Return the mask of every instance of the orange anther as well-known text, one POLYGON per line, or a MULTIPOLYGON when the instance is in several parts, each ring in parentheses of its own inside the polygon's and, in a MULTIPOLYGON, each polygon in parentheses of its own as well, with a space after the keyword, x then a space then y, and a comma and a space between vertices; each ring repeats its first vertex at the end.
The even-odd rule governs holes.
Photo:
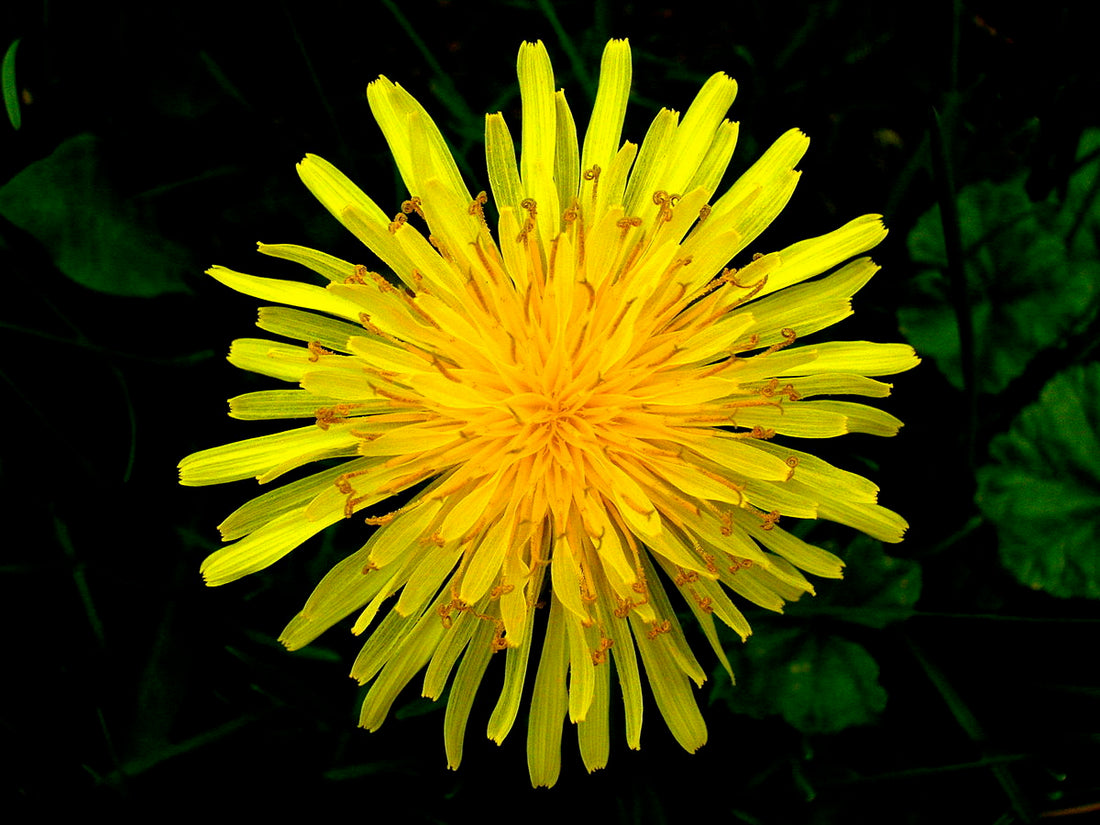
POLYGON ((310 353, 308 360, 311 362, 317 362, 322 355, 333 355, 331 351, 324 349, 319 341, 312 341, 308 343, 307 347, 310 353))

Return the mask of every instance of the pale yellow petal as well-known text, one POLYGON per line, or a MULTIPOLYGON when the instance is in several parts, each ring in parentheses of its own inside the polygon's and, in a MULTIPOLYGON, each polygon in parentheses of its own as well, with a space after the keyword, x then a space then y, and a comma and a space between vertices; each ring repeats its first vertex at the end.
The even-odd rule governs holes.
POLYGON ((299 614, 289 623, 279 636, 279 640, 290 650, 297 650, 314 640, 323 632, 361 607, 373 598, 385 582, 385 574, 376 574, 367 567, 367 560, 378 533, 374 535, 360 550, 348 556, 333 567, 316 587, 299 614))
POLYGON ((789 329, 803 337, 836 323, 852 314, 851 297, 869 281, 879 269, 869 258, 862 258, 852 262, 835 273, 819 280, 794 286, 750 304, 755 324, 747 330, 747 334, 756 336, 758 345, 768 346, 784 341, 783 329, 789 329))
POLYGON ((794 169, 808 147, 809 139, 797 129, 792 129, 779 138, 765 153, 713 206, 708 218, 684 245, 684 252, 692 258, 691 272, 694 286, 700 286, 768 227, 790 199, 800 175, 794 169))
MULTIPOLYGON (((629 213, 633 215, 643 209, 647 200, 651 202, 653 193, 659 189, 658 182, 670 144, 674 138, 679 120, 677 112, 664 108, 656 115, 650 125, 640 147, 637 152, 637 160, 632 171, 623 201, 629 213)), ((716 270, 711 269, 710 277, 714 275, 716 270)))
POLYGON ((230 417, 242 420, 257 420, 291 418, 315 418, 321 409, 338 403, 336 399, 320 397, 300 389, 285 390, 262 390, 236 396, 228 400, 230 417))
MULTIPOLYGON (((459 559, 455 541, 439 545, 431 544, 421 553, 419 562, 409 577, 394 608, 394 612, 404 616, 413 616, 422 611, 429 600, 435 597, 445 579, 449 578, 459 559)), ((433 617, 438 624, 439 618, 433 617)))
MULTIPOLYGON (((275 434, 248 439, 200 451, 185 458, 179 463, 180 483, 189 486, 198 486, 228 482, 261 475, 284 462, 315 454, 329 457, 354 454, 354 448, 358 440, 347 424, 326 429, 310 426, 275 434)), ((305 457, 303 463, 314 459, 305 457)))
POLYGON ((594 108, 585 135, 581 163, 582 170, 589 170, 596 166, 606 169, 618 151, 631 83, 631 55, 628 40, 609 40, 602 56, 599 80, 594 108))
POLYGON ((585 720, 595 695, 596 681, 592 659, 581 617, 568 610, 564 616, 566 626, 570 664, 569 668, 568 717, 572 723, 577 723, 585 720))
POLYGON ((373 201, 338 170, 325 160, 315 155, 307 155, 297 166, 298 175, 303 182, 328 211, 384 262, 409 286, 413 286, 412 267, 391 233, 390 228, 392 221, 373 201))
POLYGON ((379 528, 372 538, 368 561, 375 569, 386 567, 395 561, 399 556, 416 553, 421 541, 427 537, 425 533, 440 509, 442 503, 428 499, 421 499, 407 512, 400 513, 392 522, 379 528))
POLYGON ((289 244, 270 244, 258 243, 258 252, 273 257, 289 260, 307 267, 330 281, 342 282, 355 274, 355 265, 324 252, 301 246, 289 244))
POLYGON ((316 314, 287 307, 260 307, 257 326, 267 332, 312 343, 316 342, 324 348, 343 353, 349 353, 347 345, 350 337, 363 335, 362 327, 316 314))
POLYGON ((479 622, 479 627, 460 663, 448 700, 444 722, 444 739, 449 769, 456 770, 461 762, 465 732, 472 706, 492 653, 491 640, 493 625, 488 622, 479 622))
POLYGON ((372 465, 366 460, 356 459, 339 464, 290 483, 278 487, 245 503, 226 518, 217 528, 224 540, 229 541, 252 533, 274 519, 291 511, 304 511, 310 502, 332 489, 337 479, 345 474, 362 472, 372 465))
POLYGON ((674 662, 668 647, 667 633, 661 633, 650 639, 647 627, 632 619, 631 623, 634 630, 646 675, 658 709, 678 743, 691 754, 704 745, 708 739, 706 727, 687 678, 674 662))
POLYGON ((303 510, 293 510, 275 518, 246 537, 209 555, 202 564, 200 571, 209 586, 218 586, 231 582, 267 567, 284 557, 309 538, 335 523, 344 515, 334 510, 325 517, 313 521, 303 518, 303 510))
POLYGON ((738 511, 735 520, 758 542, 800 569, 812 575, 828 578, 841 578, 844 562, 834 554, 806 542, 782 528, 759 521, 754 522, 754 516, 744 511, 738 511))
MULTIPOLYGON (((519 709, 526 677, 527 666, 532 645, 534 622, 529 619, 523 625, 522 636, 510 645, 506 652, 504 683, 497 703, 490 717, 487 729, 487 737, 498 744, 502 743, 513 725, 519 709)), ((538 567, 532 574, 531 588, 533 592, 540 592, 544 567, 538 567)))
POLYGON ((609 723, 610 685, 610 661, 592 666, 593 676, 593 695, 585 718, 579 722, 577 728, 578 742, 582 761, 589 773, 607 766, 610 750, 609 723))
MULTIPOLYGON (((467 652, 467 647, 476 633, 488 633, 484 641, 485 653, 489 653, 489 645, 493 628, 491 623, 479 621, 472 611, 462 611, 451 620, 425 671, 421 696, 436 701, 441 697, 445 690, 452 671, 460 656, 467 652)), ((461 736, 456 744, 461 754, 461 736)))
POLYGON ((533 787, 552 787, 560 775, 562 727, 568 706, 566 683, 568 658, 564 610, 556 596, 550 595, 550 609, 532 697, 528 728, 527 755, 529 773, 533 787))
POLYGON ((548 242, 556 235, 560 211, 556 187, 553 180, 557 128, 554 77, 548 54, 542 41, 522 43, 517 63, 522 107, 522 145, 519 169, 525 196, 533 200, 537 206, 537 222, 542 242, 548 242))
POLYGON ((440 177, 449 189, 468 203, 472 200, 444 138, 428 113, 404 88, 382 76, 367 87, 368 103, 386 138, 403 179, 412 195, 420 195, 420 182, 429 177, 440 177))
POLYGON ((576 126, 563 91, 559 90, 555 95, 556 117, 556 137, 554 179, 557 187, 558 202, 563 210, 569 207, 577 197, 580 178, 580 162, 576 126))
POLYGON ((473 604, 480 600, 499 577, 506 553, 511 548, 510 531, 515 517, 514 512, 509 512, 485 531, 476 550, 471 552, 471 558, 464 571, 458 597, 468 604, 473 604))
POLYGON ((414 627, 408 629, 394 649, 368 692, 361 710, 359 725, 372 731, 377 730, 388 715, 390 708, 400 692, 420 669, 425 666, 445 629, 434 611, 428 610, 425 615, 420 616, 414 627))
POLYGON ((757 296, 761 297, 800 282, 808 278, 825 272, 834 266, 841 263, 874 247, 886 237, 887 233, 880 215, 865 215, 853 220, 827 235, 798 242, 778 252, 782 264, 769 277, 768 282, 757 296))
MULTIPOLYGON (((489 181, 494 200, 500 210, 507 206, 514 210, 520 208, 520 203, 523 199, 522 189, 513 140, 501 113, 486 115, 485 134, 486 157, 489 181)), ((500 235, 502 239, 509 236, 501 226, 500 235)))
POLYGON ((207 274, 238 292, 262 299, 324 312, 351 320, 357 320, 360 310, 354 304, 339 297, 324 288, 309 284, 277 279, 263 278, 244 274, 218 266, 207 269, 207 274))
POLYGON ((699 168, 708 154, 737 92, 737 85, 735 80, 720 72, 710 77, 699 92, 685 114, 668 149, 662 172, 654 179, 661 189, 670 193, 685 193, 696 176, 699 168))

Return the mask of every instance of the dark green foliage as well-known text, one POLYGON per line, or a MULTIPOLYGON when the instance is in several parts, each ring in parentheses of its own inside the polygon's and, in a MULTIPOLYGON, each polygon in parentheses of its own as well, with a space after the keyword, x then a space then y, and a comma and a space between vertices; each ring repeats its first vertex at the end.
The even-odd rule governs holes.
POLYGON ((1054 377, 1043 389, 1039 401, 1023 410, 1007 432, 994 438, 990 448, 992 462, 979 470, 978 505, 997 530, 1002 561, 1023 585, 1064 598, 1077 597, 1100 598, 1100 365, 1093 363, 1085 367, 1074 367, 1054 377))
POLYGON ((844 555, 847 575, 843 581, 821 582, 817 597, 806 597, 788 607, 785 617, 765 617, 754 622, 754 634, 743 648, 731 643, 729 654, 737 682, 734 686, 718 672, 710 700, 724 699, 733 711, 760 718, 779 713, 790 725, 806 734, 834 733, 855 726, 873 724, 886 706, 887 692, 879 680, 879 664, 863 644, 844 637, 844 622, 879 629, 912 616, 921 591, 921 569, 918 563, 885 555, 881 543, 862 536, 852 541, 844 555))
POLYGON ((184 289, 183 275, 195 266, 190 252, 158 235, 147 208, 133 198, 124 198, 115 189, 102 154, 99 139, 84 133, 65 141, 47 157, 31 163, 0 188, 0 214, 41 243, 59 270, 79 284, 104 293, 121 296, 149 297, 184 289))
POLYGON ((849 727, 874 723, 886 706, 887 693, 879 681, 879 666, 865 647, 835 635, 808 633, 796 628, 784 628, 782 623, 761 623, 760 635, 730 659, 740 684, 723 695, 731 709, 758 718, 779 713, 787 723, 806 734, 835 733, 849 727))
MULTIPOLYGON (((973 321, 980 390, 994 395, 1023 373, 1035 356, 1080 333, 1095 316, 1100 292, 1100 262, 1096 256, 1093 228, 1100 213, 1100 201, 1086 214, 1088 225, 1079 232, 1080 239, 1093 238, 1092 244, 1067 241, 1068 229, 1075 226, 1084 191, 1096 174, 1095 160, 1072 176, 1069 184, 1074 197, 1060 209, 1054 201, 1032 202, 1026 191, 1023 172, 1002 184, 984 180, 962 189, 957 199, 966 263, 968 305, 973 321)), ((920 353, 931 357, 956 389, 963 387, 958 334, 947 283, 943 234, 939 207, 933 207, 919 219, 907 242, 916 273, 914 302, 899 311, 901 328, 920 353)), ((1085 139, 1095 143, 1095 133, 1085 139)))

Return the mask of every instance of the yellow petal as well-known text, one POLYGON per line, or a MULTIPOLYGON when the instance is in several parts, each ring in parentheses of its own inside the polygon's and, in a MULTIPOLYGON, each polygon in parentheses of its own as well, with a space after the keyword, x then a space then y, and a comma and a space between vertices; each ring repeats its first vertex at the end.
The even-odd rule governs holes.
POLYGON ((528 728, 527 747, 528 768, 533 787, 552 787, 560 774, 562 726, 567 708, 566 674, 568 665, 567 643, 565 633, 565 610, 555 595, 551 595, 550 613, 544 637, 531 704, 528 728))
POLYGON ((548 54, 542 41, 522 43, 517 63, 522 107, 522 148, 520 160, 520 173, 525 196, 535 201, 538 210, 537 221, 542 242, 547 243, 556 235, 560 211, 556 188, 553 181, 555 161, 556 111, 554 77, 548 54))
POLYGON ((211 586, 220 586, 268 567, 298 547, 302 542, 335 523, 342 517, 342 512, 332 511, 324 518, 314 521, 304 520, 302 510, 293 510, 278 517, 245 538, 213 553, 204 560, 200 570, 207 584, 211 586))
POLYGON ((328 290, 314 285, 277 279, 263 278, 244 274, 216 265, 206 272, 220 282, 239 292, 262 299, 324 312, 351 320, 358 320, 359 309, 352 303, 332 294, 328 290))
POLYGON ((589 170, 596 166, 606 170, 618 151, 631 83, 631 55, 628 40, 610 40, 603 52, 595 104, 584 139, 581 166, 582 170, 589 170))

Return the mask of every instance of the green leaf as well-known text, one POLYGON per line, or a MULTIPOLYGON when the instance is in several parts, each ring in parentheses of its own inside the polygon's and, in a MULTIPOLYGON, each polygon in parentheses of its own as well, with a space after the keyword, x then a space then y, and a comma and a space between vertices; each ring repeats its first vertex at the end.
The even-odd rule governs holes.
POLYGON ((841 553, 846 563, 844 581, 818 583, 819 595, 788 605, 787 614, 807 620, 795 628, 766 618, 753 622, 757 631, 743 647, 734 645, 727 649, 738 684, 732 687, 726 679, 716 678, 712 699, 723 698, 733 710, 759 717, 780 714, 792 725, 805 733, 830 733, 855 725, 873 723, 886 704, 886 693, 878 681, 879 668, 869 652, 857 643, 813 628, 813 618, 824 617, 878 629, 911 616, 921 591, 921 566, 915 561, 895 558, 885 554, 881 542, 859 535, 841 553))
POLYGON ((116 193, 105 171, 98 139, 85 133, 65 141, 51 155, 26 167, 0 189, 0 214, 38 240, 48 251, 59 270, 79 284, 107 294, 143 297, 184 290, 183 273, 194 268, 186 252, 157 234, 150 214, 132 200, 124 200, 116 193))
POLYGON ((979 469, 977 503, 986 517, 995 525, 999 539, 1001 560, 1023 585, 1065 598, 1072 597, 1100 598, 1100 364, 1074 367, 1054 377, 1042 390, 1039 401, 1023 410, 1007 432, 992 440, 990 451, 993 462, 979 469))
POLYGON ((19 130, 21 126, 21 113, 19 96, 15 73, 15 64, 17 49, 21 39, 17 38, 10 44, 0 65, 0 88, 2 92, 5 108, 10 122, 15 130, 19 130))
POLYGON ((915 613, 915 605, 921 594, 922 572, 919 562, 890 556, 885 553, 882 542, 860 535, 853 539, 846 550, 839 554, 845 559, 845 578, 838 581, 825 580, 816 584, 818 594, 812 598, 804 598, 790 605, 785 611, 792 616, 825 616, 880 629, 892 622, 904 620, 915 613))
MULTIPOLYGON (((973 319, 979 390, 996 394, 1022 373, 1035 353, 1058 344, 1068 335, 1083 328, 1096 312, 1100 287, 1100 263, 1076 243, 1071 253, 1065 240, 1069 231, 1064 211, 1052 203, 1032 203, 1025 190, 1022 176, 1000 184, 984 181, 966 188, 958 195, 958 209, 965 252, 969 310, 973 319)), ((931 356, 954 387, 963 387, 956 317, 950 303, 943 235, 938 206, 920 217, 908 240, 910 256, 918 271, 914 283, 915 295, 912 305, 899 311, 902 331, 921 354, 931 356)), ((1092 167, 1081 167, 1071 180, 1071 192, 1078 193, 1092 167)))
POLYGON ((1066 189, 1065 199, 1057 218, 1057 223, 1062 235, 1069 239, 1071 252, 1079 258, 1100 258, 1100 128, 1084 130, 1078 145, 1076 157, 1077 167, 1069 179, 1066 189))
POLYGON ((834 733, 849 727, 874 723, 885 707, 888 695, 878 680, 878 664, 863 646, 842 638, 791 628, 779 629, 774 626, 752 637, 742 649, 732 651, 731 660, 738 680, 736 686, 717 687, 713 695, 725 699, 733 711, 759 718, 779 713, 792 726, 805 733, 834 733))

